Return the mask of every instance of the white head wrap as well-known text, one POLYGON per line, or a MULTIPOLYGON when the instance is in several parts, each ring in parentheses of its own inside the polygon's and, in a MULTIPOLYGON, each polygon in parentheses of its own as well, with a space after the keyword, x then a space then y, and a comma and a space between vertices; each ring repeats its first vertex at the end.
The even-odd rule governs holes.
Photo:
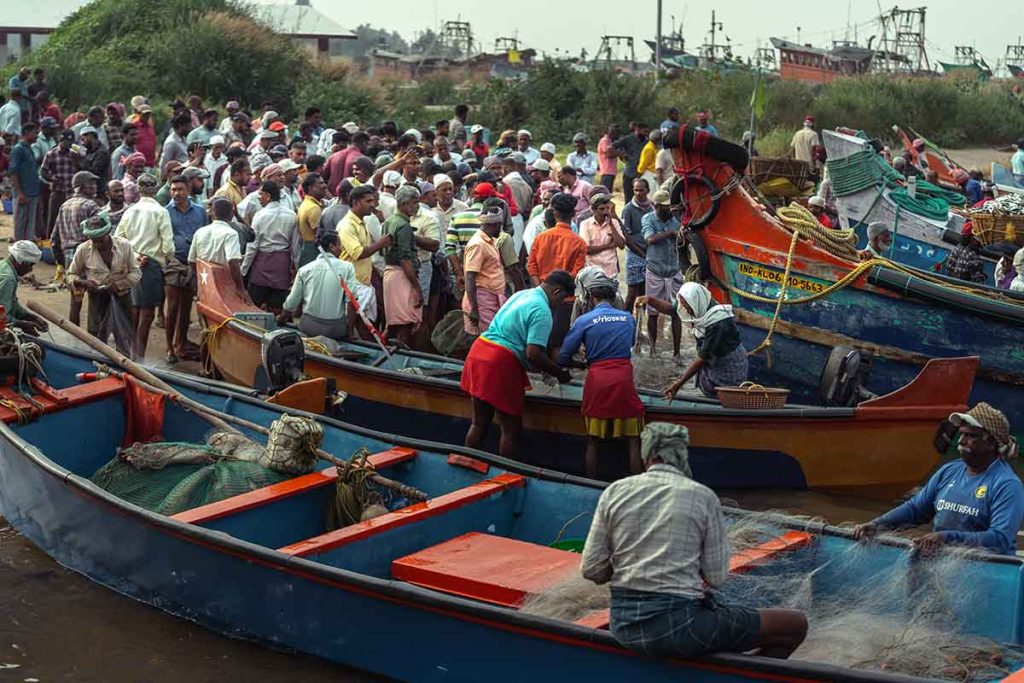
POLYGON ((432 181, 435 189, 440 189, 444 185, 454 185, 453 181, 447 174, 439 173, 440 174, 435 174, 432 181))
POLYGON ((703 338, 708 327, 713 324, 725 319, 734 317, 732 306, 717 304, 712 297, 710 291, 704 286, 694 282, 685 282, 677 293, 678 300, 687 304, 693 312, 693 317, 688 319, 681 314, 680 316, 683 322, 688 322, 693 326, 694 336, 698 338, 703 338))
POLYGON ((41 250, 34 242, 27 240, 20 240, 12 244, 9 250, 10 255, 20 264, 38 263, 41 258, 41 250))

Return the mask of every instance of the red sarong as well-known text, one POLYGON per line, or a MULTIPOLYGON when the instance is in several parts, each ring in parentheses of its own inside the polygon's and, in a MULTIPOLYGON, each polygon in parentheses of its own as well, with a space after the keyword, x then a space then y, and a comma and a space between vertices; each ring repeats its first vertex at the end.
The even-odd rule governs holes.
POLYGON ((461 388, 475 398, 486 402, 502 413, 519 416, 523 413, 525 400, 524 394, 531 386, 522 363, 513 352, 482 337, 478 337, 474 342, 465 361, 461 382, 461 388))
POLYGON ((645 412, 645 408, 636 391, 632 364, 629 359, 608 359, 591 364, 588 369, 584 383, 582 406, 582 412, 585 417, 604 419, 642 418, 645 412))

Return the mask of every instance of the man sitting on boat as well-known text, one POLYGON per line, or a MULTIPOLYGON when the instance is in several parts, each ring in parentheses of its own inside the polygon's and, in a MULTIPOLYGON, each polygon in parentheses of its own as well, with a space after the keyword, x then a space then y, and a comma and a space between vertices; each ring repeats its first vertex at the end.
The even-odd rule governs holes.
POLYGON ((801 611, 785 609, 756 609, 725 603, 707 589, 720 587, 728 577, 730 554, 720 503, 714 492, 692 479, 688 458, 688 430, 679 424, 653 423, 644 428, 641 454, 647 472, 614 482, 603 491, 596 508, 581 561, 581 574, 592 582, 611 585, 610 631, 623 646, 649 655, 692 657, 708 653, 757 651, 762 656, 786 658, 800 645, 807 633, 807 619, 801 611))
POLYGON ((981 254, 982 245, 973 235, 968 225, 961 237, 959 245, 950 253, 945 262, 944 267, 947 275, 954 278, 984 285, 987 279, 981 254))
POLYGON ((564 270, 553 270, 539 286, 518 292, 508 299, 493 318, 487 330, 474 341, 465 362, 461 380, 461 388, 472 396, 473 412, 472 422, 464 444, 472 448, 481 448, 496 412, 501 434, 498 454, 515 460, 518 439, 522 426, 522 415, 524 408, 524 391, 531 387, 525 369, 530 367, 553 376, 564 384, 571 379, 569 372, 557 366, 548 355, 547 348, 553 321, 552 311, 574 291, 573 277, 564 270))
POLYGON ((639 297, 638 305, 642 302, 662 313, 691 324, 698 347, 698 355, 681 376, 665 388, 664 397, 671 399, 687 381, 696 376, 697 386, 705 396, 716 397, 717 386, 737 386, 746 381, 748 372, 747 352, 741 341, 738 329, 735 324, 732 306, 717 304, 706 287, 692 281, 682 284, 673 303, 649 297, 639 297), (688 315, 684 319, 680 308, 688 315))
POLYGON ((637 325, 631 314, 616 307, 618 282, 599 269, 592 267, 581 272, 590 310, 576 319, 566 337, 558 357, 558 365, 568 368, 581 345, 585 346, 587 371, 582 398, 582 411, 586 424, 588 439, 585 460, 585 469, 587 477, 596 479, 598 450, 602 440, 625 439, 629 450, 631 472, 637 474, 642 470, 639 439, 645 409, 636 391, 631 354, 637 325))
POLYGON ((1012 555, 1016 552, 1016 535, 1024 519, 1024 485, 1005 459, 1016 456, 1017 444, 1010 434, 1009 424, 1004 414, 985 403, 979 403, 968 412, 950 415, 950 421, 957 427, 960 438, 958 448, 960 459, 943 465, 913 498, 871 522, 854 527, 854 537, 859 540, 871 538, 879 531, 921 524, 931 520, 934 531, 914 540, 914 547, 926 552, 933 552, 943 545, 958 545, 982 548, 997 553, 1012 555))
POLYGON ((824 198, 819 196, 813 196, 808 199, 808 209, 821 225, 827 228, 833 228, 833 222, 826 210, 826 202, 824 198))
POLYGON ((868 225, 867 232, 868 241, 866 249, 860 252, 860 256, 861 260, 869 260, 873 258, 887 258, 891 248, 892 242, 892 234, 889 229, 884 223, 878 222, 873 222, 868 225))
POLYGON ((41 258, 41 250, 34 242, 27 240, 19 240, 10 245, 9 254, 0 264, 0 303, 5 313, 7 323, 17 326, 29 333, 34 334, 47 331, 48 326, 45 321, 22 306, 18 300, 17 289, 19 278, 28 275, 41 258))
POLYGON ((298 325, 299 330, 308 337, 323 336, 342 342, 349 337, 350 303, 341 285, 342 280, 359 300, 364 310, 373 310, 377 307, 374 288, 362 284, 357 280, 354 266, 349 262, 340 259, 341 243, 336 231, 320 229, 315 244, 321 250, 314 260, 298 269, 293 285, 283 305, 283 310, 277 320, 282 323, 289 322, 301 307, 301 315, 298 325))

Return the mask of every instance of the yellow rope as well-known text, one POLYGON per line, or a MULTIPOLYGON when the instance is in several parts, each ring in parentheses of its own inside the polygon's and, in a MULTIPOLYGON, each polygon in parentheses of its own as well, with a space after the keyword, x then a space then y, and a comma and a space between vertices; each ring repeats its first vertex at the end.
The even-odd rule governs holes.
POLYGON ((19 425, 27 424, 28 418, 24 410, 17 405, 14 401, 7 399, 0 399, 0 405, 9 409, 16 414, 19 425))
POLYGON ((777 210, 777 214, 786 228, 799 234, 811 240, 818 246, 838 257, 855 260, 859 259, 856 247, 857 239, 856 232, 852 229, 844 230, 824 227, 809 210, 800 204, 794 203, 777 210))
MULTIPOLYGON (((216 348, 221 330, 227 325, 233 322, 261 334, 267 333, 266 329, 251 322, 231 316, 218 323, 203 330, 202 345, 206 346, 208 350, 204 360, 204 372, 209 376, 215 368, 213 361, 213 352, 216 348)), ((324 355, 331 355, 329 349, 323 344, 313 339, 303 336, 302 340, 305 348, 310 351, 324 355)))

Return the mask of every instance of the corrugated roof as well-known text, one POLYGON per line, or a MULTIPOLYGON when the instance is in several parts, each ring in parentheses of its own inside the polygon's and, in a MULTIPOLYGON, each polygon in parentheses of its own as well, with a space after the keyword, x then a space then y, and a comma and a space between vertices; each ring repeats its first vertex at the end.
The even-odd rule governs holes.
MULTIPOLYGON (((355 38, 355 34, 339 25, 331 19, 310 6, 257 4, 254 9, 259 19, 276 31, 288 35, 311 35, 342 38, 355 38)), ((23 2, 16 2, 12 0, 4 8, 0 16, 0 28, 31 28, 54 29, 69 15, 80 7, 86 4, 90 0, 45 0, 41 3, 23 2)))

